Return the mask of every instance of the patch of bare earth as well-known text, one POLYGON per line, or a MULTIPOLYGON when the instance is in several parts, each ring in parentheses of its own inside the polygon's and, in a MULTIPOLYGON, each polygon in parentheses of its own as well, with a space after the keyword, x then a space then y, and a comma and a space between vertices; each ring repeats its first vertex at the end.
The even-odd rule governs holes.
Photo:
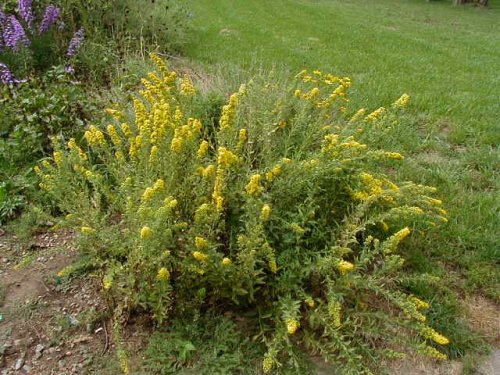
POLYGON ((89 373, 92 363, 111 347, 106 323, 103 319, 106 308, 105 301, 96 293, 100 289, 97 280, 91 278, 68 280, 57 277, 58 272, 79 258, 76 251, 71 245, 73 236, 68 230, 37 235, 29 249, 22 245, 14 236, 0 235, 0 286, 1 290, 0 311, 0 374, 64 375, 89 373))

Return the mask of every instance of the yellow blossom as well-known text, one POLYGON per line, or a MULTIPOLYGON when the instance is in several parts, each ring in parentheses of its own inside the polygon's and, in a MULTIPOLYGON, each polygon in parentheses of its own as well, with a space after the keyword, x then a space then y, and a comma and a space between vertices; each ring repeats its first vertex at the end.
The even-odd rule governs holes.
POLYGON ((182 151, 183 139, 177 136, 173 138, 171 142, 171 150, 175 152, 175 153, 179 153, 182 151))
POLYGON ((88 226, 82 226, 81 228, 81 232, 84 234, 89 235, 95 233, 95 229, 92 228, 88 226))
POLYGON ((115 156, 117 160, 122 161, 126 158, 125 157, 122 151, 120 150, 119 150, 115 152, 115 156))
POLYGON ((143 240, 150 238, 152 234, 152 230, 148 226, 144 226, 140 231, 140 238, 143 240))
POLYGON ((197 250, 200 250, 206 248, 208 244, 208 241, 202 237, 195 236, 195 246, 197 250))
POLYGON ((393 105, 394 108, 401 108, 407 106, 408 103, 410 98, 408 94, 404 93, 393 105))
POLYGON ((374 121, 380 117, 385 111, 385 107, 381 107, 371 113, 365 117, 365 121, 374 121))
POLYGON ((195 259, 199 261, 205 261, 208 257, 207 255, 203 253, 198 251, 194 251, 192 254, 195 259))
POLYGON ((286 320, 288 321, 286 322, 287 326, 287 330, 289 334, 293 335, 297 330, 300 326, 300 322, 299 322, 295 319, 290 319, 292 318, 286 320))
POLYGON ((105 275, 103 279, 103 286, 104 290, 108 290, 112 287, 113 283, 113 277, 110 275, 105 275))
POLYGON ((430 307, 429 303, 425 302, 414 296, 412 296, 409 298, 411 303, 413 303, 417 309, 427 309, 430 307))
POLYGON ((156 146, 152 146, 150 153, 150 162, 152 163, 156 163, 158 160, 158 156, 159 148, 155 145, 156 146))
POLYGON ((211 164, 205 168, 201 167, 200 172, 203 177, 206 178, 212 175, 215 171, 215 166, 211 164))
POLYGON ((268 204, 264 204, 261 210, 261 212, 260 219, 263 221, 267 221, 270 215, 272 210, 270 205, 268 204))
POLYGON ((311 308, 315 307, 315 302, 313 298, 312 297, 308 297, 305 301, 306 304, 311 308))
POLYGON ((61 166, 63 158, 62 157, 62 153, 60 151, 56 151, 53 153, 53 157, 55 162, 58 166, 61 166))
POLYGON ((358 110, 349 121, 349 123, 353 123, 359 120, 366 112, 367 111, 363 108, 362 108, 358 110))
POLYGON ((239 159, 236 155, 224 147, 220 147, 218 150, 218 163, 221 167, 226 168, 227 168, 237 163, 239 159))
POLYGON ((147 187, 142 195, 142 199, 145 201, 148 201, 152 199, 155 193, 155 190, 153 188, 149 187, 148 188, 147 187))
POLYGON ((260 184, 261 178, 260 174, 255 174, 250 177, 250 181, 246 186, 246 190, 249 195, 255 195, 259 194, 263 191, 263 187, 260 184))
POLYGON ((341 326, 341 306, 340 302, 336 301, 331 301, 328 305, 328 312, 330 316, 332 319, 334 327, 338 328, 339 327, 341 326))
POLYGON ((182 95, 189 96, 194 96, 196 92, 188 74, 185 74, 181 80, 180 85, 180 92, 182 95))
POLYGON ((268 263, 269 269, 270 269, 272 273, 276 273, 278 272, 278 268, 275 260, 270 260, 268 263))
POLYGON ((227 266, 231 265, 232 263, 231 259, 226 257, 224 257, 222 261, 222 265, 227 266))
POLYGON ((440 360, 446 360, 447 356, 439 351, 433 347, 423 344, 419 346, 418 350, 421 354, 440 360))
POLYGON ((274 365, 274 361, 271 357, 266 355, 263 360, 262 368, 264 374, 268 374, 272 369, 274 365))
POLYGON ((103 133, 98 129, 94 126, 93 125, 88 128, 90 129, 85 132, 84 136, 90 146, 104 145, 106 142, 103 133))
POLYGON ((239 133, 237 148, 239 150, 241 150, 244 146, 248 139, 248 130, 246 129, 241 129, 240 128, 239 133))
POLYGON ((178 200, 170 196, 171 197, 167 197, 164 201, 165 206, 170 209, 173 209, 177 207, 178 205, 178 200))
POLYGON ((354 265, 351 263, 347 261, 342 260, 337 263, 336 267, 343 275, 350 271, 351 271, 354 269, 354 265))
POLYGON ((200 144, 200 145, 197 152, 197 157, 201 159, 206 156, 207 153, 209 148, 209 143, 205 140, 203 140, 200 144))
POLYGON ((220 129, 222 130, 227 129, 233 127, 236 116, 236 109, 238 102, 238 98, 237 94, 232 94, 230 97, 229 103, 227 105, 223 106, 223 109, 220 120, 220 129))
POLYGON ((157 279, 161 281, 166 281, 170 279, 170 273, 167 268, 163 267, 158 271, 157 275, 157 279))

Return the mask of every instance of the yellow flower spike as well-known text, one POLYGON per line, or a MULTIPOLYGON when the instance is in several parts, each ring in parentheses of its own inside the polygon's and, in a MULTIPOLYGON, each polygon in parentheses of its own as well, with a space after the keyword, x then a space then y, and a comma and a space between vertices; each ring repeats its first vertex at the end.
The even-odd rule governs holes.
POLYGON ((147 201, 151 200, 153 197, 155 193, 155 190, 153 188, 149 187, 148 188, 147 187, 142 195, 142 200, 147 201))
POLYGON ((133 133, 130 128, 128 124, 124 123, 123 122, 120 126, 121 130, 125 136, 125 137, 130 138, 133 136, 133 133))
POLYGON ((53 154, 53 158, 56 165, 61 166, 63 158, 62 157, 62 153, 58 151, 55 151, 53 154))
POLYGON ((246 190, 249 195, 256 195, 260 194, 263 190, 263 188, 260 184, 261 180, 261 178, 260 174, 255 174, 250 177, 250 181, 249 182, 246 186, 246 190))
POLYGON ((388 232, 389 230, 389 225, 383 221, 381 222, 382 228, 385 231, 383 232, 388 232))
POLYGON ((206 260, 208 257, 207 255, 203 253, 198 251, 194 251, 192 254, 193 256, 196 260, 201 262, 206 260))
POLYGON ((300 326, 300 322, 299 322, 295 319, 290 319, 292 318, 288 319, 287 318, 286 324, 288 333, 292 335, 297 331, 300 326))
POLYGON ((407 226, 396 233, 395 234, 394 236, 398 238, 400 241, 407 237, 411 232, 409 228, 407 226))
POLYGON ((150 163, 154 163, 158 162, 158 154, 159 150, 157 146, 152 146, 150 153, 150 157, 149 159, 150 163))
POLYGON ((105 275, 103 278, 103 286, 104 290, 110 290, 113 284, 113 277, 110 275, 105 275))
POLYGON ((432 335, 431 339, 435 342, 440 345, 447 345, 450 343, 449 339, 442 335, 436 332, 432 335))
POLYGON ((222 113, 219 121, 220 125, 220 129, 223 130, 231 128, 234 126, 234 122, 236 118, 236 109, 238 102, 238 98, 237 94, 232 94, 229 99, 229 103, 223 107, 222 113))
POLYGON ((296 91, 295 89, 294 95, 295 97, 300 98, 302 95, 302 91, 298 89, 296 91))
POLYGON ((170 196, 171 197, 167 197, 164 201, 165 206, 170 209, 175 209, 178 205, 178 200, 170 196))
POLYGON ((348 272, 353 270, 354 269, 354 265, 351 263, 347 261, 342 260, 337 263, 336 267, 340 272, 343 276, 344 275, 348 272))
POLYGON ((430 198, 429 197, 429 202, 434 206, 440 206, 442 205, 442 201, 438 199, 430 198))
POLYGON ((34 168, 33 166, 33 169, 37 175, 41 175, 42 173, 42 172, 39 166, 35 166, 34 168))
POLYGON ((171 150, 176 153, 179 154, 182 150, 183 143, 183 139, 177 136, 176 136, 172 139, 171 144, 171 150))
POLYGON ((83 234, 90 235, 94 233, 95 233, 95 229, 92 228, 88 226, 82 226, 81 229, 81 231, 83 234))
POLYGON ((209 143, 205 140, 203 140, 200 144, 199 148, 197 152, 197 157, 200 159, 204 158, 206 155, 208 151, 209 147, 209 143))
POLYGON ((170 273, 168 269, 164 267, 161 267, 157 274, 157 279, 161 281, 168 281, 170 278, 170 273))
POLYGON ((240 150, 243 148, 248 139, 248 130, 246 129, 240 129, 239 132, 239 138, 237 146, 237 149, 240 150))
POLYGON ((148 226, 145 226, 141 228, 140 233, 140 238, 143 240, 145 240, 151 237, 153 232, 152 231, 148 226))
POLYGON ((207 247, 208 243, 208 241, 202 237, 195 236, 195 246, 197 250, 201 250, 207 247))
POLYGON ((268 220, 272 210, 270 205, 268 204, 264 204, 261 210, 261 213, 260 218, 262 221, 266 221, 268 220))
POLYGON ((365 121, 374 121, 376 120, 386 111, 384 107, 381 107, 371 113, 365 117, 365 121))
POLYGON ((412 296, 409 298, 411 303, 413 303, 417 309, 427 309, 430 307, 429 303, 426 302, 414 296, 412 296))
POLYGON ((228 266, 232 264, 232 262, 230 258, 224 257, 222 261, 222 265, 224 266, 228 266))
POLYGON ((393 105, 394 108, 402 108, 408 105, 410 98, 408 94, 404 93, 393 105))
POLYGON ((268 374, 272 369, 274 366, 274 361, 271 357, 266 355, 263 360, 262 366, 263 372, 264 374, 268 374))
POLYGON ((357 121, 362 117, 363 117, 366 112, 366 109, 362 108, 358 110, 349 121, 349 123, 353 123, 357 121))
POLYGON ((310 308, 314 308, 315 306, 315 302, 313 298, 312 297, 308 297, 305 301, 305 302, 310 308))
POLYGON ((269 269, 270 269, 272 273, 276 273, 278 272, 278 268, 277 264, 275 260, 270 260, 268 263, 269 269))
POLYGON ((405 157, 401 154, 396 152, 384 152, 384 156, 390 159, 399 160, 403 160, 404 158, 405 157))
POLYGON ((164 180, 160 178, 161 179, 156 179, 158 180, 154 183, 153 188, 156 191, 154 192, 158 192, 164 190, 165 186, 165 182, 164 180))
POLYGON ((188 74, 185 74, 182 78, 180 84, 180 92, 182 95, 190 97, 195 95, 196 91, 194 87, 188 74))
POLYGON ((430 346, 424 345, 426 344, 422 344, 419 348, 418 350, 421 354, 440 360, 446 360, 447 356, 436 349, 430 346))
POLYGON ((112 143, 116 146, 122 145, 121 144, 122 142, 118 134, 114 125, 111 124, 107 126, 107 131, 109 136, 110 136, 112 143))
POLYGON ((336 301, 331 301, 328 305, 328 312, 330 316, 332 319, 334 327, 339 328, 341 325, 341 310, 342 306, 340 302, 336 301))
POLYGON ((217 160, 219 165, 223 168, 228 168, 235 164, 239 161, 239 158, 233 153, 224 147, 220 147, 218 150, 218 156, 217 160))

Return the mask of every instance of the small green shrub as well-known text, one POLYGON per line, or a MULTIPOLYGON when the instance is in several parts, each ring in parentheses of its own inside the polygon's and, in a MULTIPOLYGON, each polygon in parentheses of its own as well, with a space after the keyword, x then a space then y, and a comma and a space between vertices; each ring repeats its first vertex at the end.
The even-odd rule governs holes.
MULTIPOLYGON (((257 339, 268 346, 261 365, 265 374, 281 367, 302 370, 301 347, 320 354, 349 374, 371 373, 381 356, 399 357, 398 348, 408 347, 437 358, 446 358, 433 345, 446 345, 449 341, 430 327, 423 312, 429 305, 402 289, 401 280, 407 280, 397 246, 405 237, 447 220, 440 201, 432 197, 436 189, 408 182, 396 184, 383 173, 404 157, 397 153, 367 146, 372 135, 394 125, 397 112, 409 101, 405 94, 389 110, 359 111, 352 117, 346 117, 350 79, 320 72, 302 72, 292 81, 256 79, 241 87, 222 108, 218 124, 208 120, 204 125, 195 117, 200 113, 213 120, 213 108, 201 110, 195 89, 187 76, 179 78, 154 54, 160 73, 150 73, 139 96, 133 100, 133 115, 109 108, 113 122, 102 127, 90 126, 81 145, 71 138, 66 146, 56 142, 53 162, 45 161, 38 171, 42 179, 41 186, 51 194, 66 215, 66 223, 81 230, 82 250, 103 270, 103 289, 117 300, 114 330, 120 345, 120 326, 128 310, 150 311, 158 325, 174 318, 208 310, 247 316, 257 339)), ((119 344, 118 353, 124 372, 128 371, 127 356, 119 344)))
POLYGON ((30 80, 15 87, 4 85, 0 86, 1 93, 0 106, 0 182, 3 181, 3 198, 0 198, 0 222, 10 219, 17 214, 26 201, 26 196, 38 179, 32 172, 33 165, 41 158, 48 155, 52 150, 50 138, 77 136, 83 134, 84 124, 93 117, 97 106, 86 94, 81 83, 74 81, 64 71, 64 67, 55 67, 39 77, 30 80))

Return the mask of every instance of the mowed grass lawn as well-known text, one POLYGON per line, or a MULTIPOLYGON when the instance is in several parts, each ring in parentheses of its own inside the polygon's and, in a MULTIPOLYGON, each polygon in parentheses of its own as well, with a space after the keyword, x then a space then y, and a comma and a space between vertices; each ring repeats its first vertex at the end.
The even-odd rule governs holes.
POLYGON ((399 0, 331 0, 325 1, 275 0, 198 0, 192 3, 194 32, 186 51, 187 56, 210 67, 217 66, 222 73, 227 68, 229 81, 235 66, 245 69, 259 67, 289 70, 294 73, 304 69, 318 69, 352 77, 354 83, 351 92, 352 111, 360 107, 374 108, 388 106, 404 92, 411 96, 410 116, 404 119, 399 139, 387 140, 387 146, 404 151, 408 158, 397 173, 403 178, 437 186, 450 216, 449 223, 430 235, 413 243, 407 251, 413 269, 443 276, 447 284, 457 291, 483 293, 498 302, 500 245, 500 185, 500 1, 492 1, 488 9, 469 6, 452 7, 451 1, 399 0))

